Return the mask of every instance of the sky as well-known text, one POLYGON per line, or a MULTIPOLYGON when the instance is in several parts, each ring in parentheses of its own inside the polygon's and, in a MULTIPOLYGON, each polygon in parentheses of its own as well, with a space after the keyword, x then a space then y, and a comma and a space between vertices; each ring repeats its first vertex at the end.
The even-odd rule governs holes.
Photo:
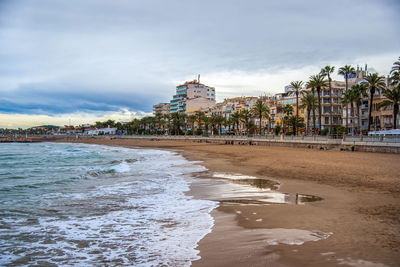
MULTIPOLYGON (((151 114, 153 104, 170 101, 177 85, 201 75, 201 82, 216 88, 217 102, 229 97, 269 95, 281 92, 291 81, 300 80, 306 81, 310 75, 318 73, 322 66, 332 65, 338 68, 347 64, 363 67, 367 64, 369 69, 384 75, 388 74, 394 61, 400 57, 400 1, 394 0, 373 1, 369 0, 338 1, 290 0, 275 1, 257 0, 205 0, 199 1, 184 0, 0 0, 0 128, 23 128, 45 124, 74 125, 108 119, 124 121, 151 114)), ((339 75, 335 74, 333 79, 344 80, 339 75)))

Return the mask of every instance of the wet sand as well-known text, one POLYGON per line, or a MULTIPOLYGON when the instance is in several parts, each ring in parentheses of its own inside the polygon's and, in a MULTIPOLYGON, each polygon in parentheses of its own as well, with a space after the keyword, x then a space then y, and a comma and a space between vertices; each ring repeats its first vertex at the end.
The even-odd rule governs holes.
MULTIPOLYGON (((248 197, 242 197, 247 201, 222 201, 219 208, 212 212, 215 222, 212 232, 199 242, 201 260, 194 262, 192 266, 366 266, 400 266, 400 155, 373 153, 329 151, 282 147, 237 146, 171 141, 91 139, 79 142, 118 146, 135 147, 158 148, 177 151, 190 160, 200 161, 210 171, 202 173, 193 179, 190 193, 196 197, 217 200, 230 200, 244 196, 238 184, 222 179, 212 177, 215 172, 248 175, 279 182, 279 192, 290 194, 288 204, 262 204, 255 202, 248 204, 248 197), (294 198, 297 194, 317 196, 324 200, 296 204, 294 198), (321 240, 313 241, 314 237, 321 240)), ((244 187, 257 189, 257 184, 248 185, 244 182, 244 187)))

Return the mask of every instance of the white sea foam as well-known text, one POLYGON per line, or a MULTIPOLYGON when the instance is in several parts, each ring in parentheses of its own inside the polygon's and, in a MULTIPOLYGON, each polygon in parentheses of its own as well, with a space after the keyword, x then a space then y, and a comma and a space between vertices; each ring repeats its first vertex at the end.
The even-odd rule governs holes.
POLYGON ((121 162, 121 163, 112 167, 115 171, 121 173, 128 172, 132 169, 131 168, 128 163, 124 162, 121 162))

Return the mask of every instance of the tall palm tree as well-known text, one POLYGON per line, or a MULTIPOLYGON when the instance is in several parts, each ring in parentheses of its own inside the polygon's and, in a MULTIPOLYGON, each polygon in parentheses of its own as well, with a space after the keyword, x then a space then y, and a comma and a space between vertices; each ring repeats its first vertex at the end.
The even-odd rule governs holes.
POLYGON ((350 105, 350 118, 352 121, 352 127, 351 131, 353 136, 354 136, 355 123, 354 116, 354 105, 356 93, 356 91, 352 89, 348 89, 350 90, 345 91, 342 96, 341 103, 344 105, 350 105))
POLYGON ((241 117, 239 112, 237 111, 233 113, 230 117, 232 120, 235 127, 236 124, 236 135, 238 135, 239 129, 239 125, 241 117))
POLYGON ((267 109, 264 113, 264 118, 268 119, 268 130, 267 128, 268 133, 270 132, 271 128, 271 122, 270 118, 271 120, 270 114, 270 110, 268 107, 267 109))
MULTIPOLYGON (((343 67, 339 68, 338 73, 339 75, 343 75, 345 80, 345 91, 349 90, 348 89, 348 80, 349 76, 356 74, 355 69, 355 68, 350 65, 346 65, 343 67)), ((344 107, 346 108, 346 121, 345 125, 346 129, 346 133, 347 133, 348 123, 348 106, 344 107)))
POLYGON ((315 97, 315 85, 314 81, 310 80, 306 83, 306 88, 311 89, 312 95, 313 95, 315 99, 314 106, 312 108, 313 126, 312 131, 312 135, 314 135, 316 127, 316 123, 315 108, 317 105, 317 101, 315 97))
POLYGON ((248 135, 249 134, 250 120, 252 117, 252 115, 250 111, 246 109, 245 109, 240 112, 240 117, 245 126, 246 130, 246 134, 248 135))
MULTIPOLYGON (((290 87, 293 88, 287 93, 291 94, 295 94, 296 98, 296 120, 299 121, 299 100, 298 98, 303 86, 303 81, 293 81, 290 83, 290 87)), ((296 136, 297 134, 297 128, 295 123, 295 127, 294 132, 296 136)))
POLYGON ((314 95, 310 93, 303 94, 303 95, 301 99, 301 103, 300 108, 303 109, 305 108, 307 113, 307 120, 306 129, 308 135, 310 132, 310 115, 312 110, 315 109, 316 104, 317 106, 317 101, 314 95))
POLYGON ((331 78, 331 74, 334 72, 335 68, 334 66, 325 66, 325 67, 321 69, 321 74, 327 77, 328 79, 329 90, 330 100, 330 121, 329 134, 332 134, 333 132, 333 115, 332 117, 333 109, 333 99, 331 83, 332 79, 331 78))
POLYGON ((269 110, 267 105, 260 99, 258 99, 254 105, 251 111, 254 115, 254 116, 258 117, 259 121, 259 133, 261 136, 262 124, 262 118, 265 117, 265 113, 268 113, 269 110))
POLYGON ((318 115, 319 131, 321 131, 322 125, 322 118, 321 99, 321 90, 322 88, 327 86, 327 81, 323 75, 319 74, 315 75, 310 76, 310 82, 312 82, 314 88, 316 88, 318 97, 318 115))
POLYGON ((385 78, 384 76, 380 76, 376 73, 372 73, 365 77, 366 82, 364 83, 368 89, 369 90, 370 100, 369 106, 368 125, 368 131, 370 131, 370 127, 372 122, 372 108, 374 95, 376 91, 380 92, 380 90, 384 89, 386 85, 385 82, 385 78))
POLYGON ((397 129, 397 116, 399 112, 400 100, 400 86, 395 87, 386 89, 383 90, 383 94, 387 99, 380 103, 379 108, 384 107, 393 106, 393 129, 397 129))
POLYGON ((351 87, 352 93, 353 102, 355 103, 357 112, 358 128, 358 132, 361 136, 361 113, 360 106, 361 108, 363 98, 366 94, 367 88, 362 84, 356 84, 351 87))

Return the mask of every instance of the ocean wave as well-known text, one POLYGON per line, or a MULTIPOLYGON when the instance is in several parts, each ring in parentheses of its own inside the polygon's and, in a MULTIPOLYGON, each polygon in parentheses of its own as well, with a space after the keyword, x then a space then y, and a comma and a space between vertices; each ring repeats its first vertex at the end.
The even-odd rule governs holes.
POLYGON ((15 213, 5 213, 0 223, 7 222, 8 228, 0 230, 0 265, 12 265, 18 262, 23 265, 81 265, 172 266, 190 266, 192 261, 199 259, 197 244, 206 234, 210 232, 214 222, 210 212, 217 206, 216 202, 195 199, 185 194, 189 189, 189 183, 184 179, 194 172, 206 170, 203 166, 193 164, 178 154, 166 151, 115 148, 93 145, 78 145, 65 154, 61 153, 65 147, 76 146, 69 144, 47 144, 43 149, 41 144, 33 144, 28 148, 43 158, 36 158, 34 162, 41 162, 42 176, 29 175, 30 169, 26 169, 26 184, 15 184, 17 180, 8 181, 8 186, 19 186, 21 188, 9 187, 5 184, 0 184, 0 191, 9 188, 9 192, 0 196, 5 203, 10 203, 9 211, 13 209, 12 205, 17 205, 19 210, 29 211, 22 221, 15 213), (52 152, 40 154, 41 149, 52 152), (51 161, 46 161, 46 157, 53 157, 51 161))

